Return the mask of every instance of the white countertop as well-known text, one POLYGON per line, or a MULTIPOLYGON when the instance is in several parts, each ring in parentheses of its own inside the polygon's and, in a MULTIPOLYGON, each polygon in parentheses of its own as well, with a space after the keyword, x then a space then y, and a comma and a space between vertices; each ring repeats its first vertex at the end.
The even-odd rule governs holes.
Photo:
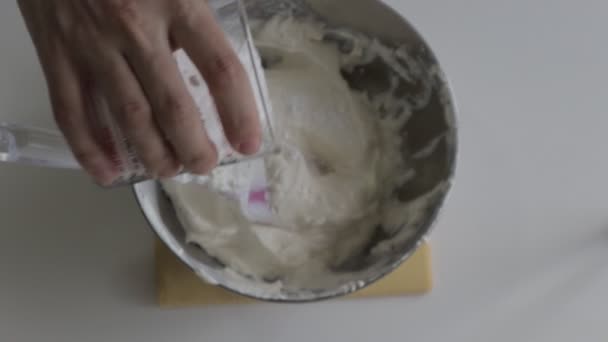
MULTIPOLYGON (((434 47, 455 89, 460 113, 460 154, 455 187, 433 235, 436 289, 425 297, 360 301, 343 301, 309 305, 260 305, 167 311, 155 308, 152 265, 152 237, 128 190, 101 191, 79 174, 0 165, 0 340, 5 341, 127 341, 131 342, 248 341, 570 341, 605 341, 608 334, 608 181, 606 82, 608 75, 608 46, 606 42, 608 3, 604 0, 518 0, 508 1, 466 0, 392 0, 393 4, 413 22, 434 47)), ((0 2, 0 120, 50 125, 47 100, 33 50, 13 1, 0 2)))

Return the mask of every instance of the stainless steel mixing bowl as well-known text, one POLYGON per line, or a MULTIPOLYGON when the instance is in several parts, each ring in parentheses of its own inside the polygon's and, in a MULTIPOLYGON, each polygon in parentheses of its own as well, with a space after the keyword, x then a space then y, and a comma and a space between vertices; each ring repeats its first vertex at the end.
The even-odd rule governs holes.
MULTIPOLYGON (((443 204, 454 174, 456 151, 455 111, 451 92, 434 55, 423 39, 402 16, 378 0, 248 0, 248 15, 254 19, 261 19, 290 7, 296 10, 302 5, 309 6, 331 24, 356 29, 392 44, 405 44, 425 65, 423 72, 432 82, 432 92, 425 106, 416 110, 405 125, 404 141, 410 150, 423 149, 431 140, 439 141, 433 150, 409 161, 415 172, 414 178, 400 189, 395 189, 398 199, 405 204, 443 184, 442 190, 435 195, 430 206, 425 208, 423 219, 413 227, 402 227, 413 231, 398 246, 379 259, 357 261, 349 280, 347 276, 341 285, 330 288, 284 290, 279 293, 270 290, 273 284, 259 282, 231 271, 200 248, 186 243, 185 234, 177 218, 171 203, 157 182, 150 181, 134 185, 135 194, 143 212, 150 225, 162 240, 176 255, 205 281, 246 296, 269 301, 292 302, 307 302, 341 296, 361 289, 373 283, 396 268, 413 253, 427 235, 443 204)), ((379 234, 371 244, 377 244, 390 237, 379 234)), ((410 91, 416 91, 415 86, 404 88, 404 96, 410 91)), ((369 75, 369 82, 374 82, 373 69, 369 75)))

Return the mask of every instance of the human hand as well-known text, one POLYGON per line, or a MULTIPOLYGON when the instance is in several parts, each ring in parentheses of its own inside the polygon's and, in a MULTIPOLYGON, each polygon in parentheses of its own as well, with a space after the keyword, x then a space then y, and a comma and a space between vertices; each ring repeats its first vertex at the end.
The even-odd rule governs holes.
POLYGON ((96 132, 90 100, 93 91, 103 94, 117 123, 133 145, 145 167, 154 178, 173 177, 182 167, 190 172, 204 174, 210 171, 217 163, 217 151, 205 132, 198 110, 182 79, 172 53, 177 48, 183 48, 205 78, 219 112, 228 140, 238 152, 249 155, 257 152, 261 143, 261 130, 253 93, 245 71, 213 15, 205 0, 17 0, 37 51, 47 82, 55 119, 80 164, 100 184, 109 185, 119 176, 106 141, 96 132))

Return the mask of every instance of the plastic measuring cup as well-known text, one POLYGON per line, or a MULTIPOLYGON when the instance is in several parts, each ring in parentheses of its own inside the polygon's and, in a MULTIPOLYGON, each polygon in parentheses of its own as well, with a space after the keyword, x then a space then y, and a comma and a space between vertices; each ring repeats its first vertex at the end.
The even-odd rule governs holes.
MULTIPOLYGON (((209 4, 215 12, 216 16, 232 46, 245 68, 255 94, 257 107, 262 128, 262 144, 258 153, 252 156, 242 156, 233 149, 226 139, 217 110, 204 80, 192 62, 183 50, 178 50, 174 54, 184 81, 201 114, 201 119, 210 138, 216 146, 219 156, 219 165, 225 165, 261 157, 274 151, 274 136, 270 116, 270 108, 261 60, 253 43, 244 6, 240 0, 210 0, 209 4)), ((0 162, 14 162, 40 166, 60 168, 80 168, 61 133, 57 131, 0 122, 0 162)), ((113 158, 121 171, 121 176, 113 186, 133 184, 150 178, 131 145, 116 123, 111 114, 106 101, 102 94, 93 92, 91 96, 97 126, 113 145, 115 152, 113 158)))

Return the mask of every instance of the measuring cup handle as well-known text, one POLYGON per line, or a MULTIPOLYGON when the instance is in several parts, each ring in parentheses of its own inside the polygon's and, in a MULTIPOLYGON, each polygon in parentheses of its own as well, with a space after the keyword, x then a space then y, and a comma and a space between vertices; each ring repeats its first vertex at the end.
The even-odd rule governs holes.
POLYGON ((39 128, 2 123, 0 123, 0 162, 8 162, 56 168, 75 169, 81 168, 75 159, 62 135, 58 131, 47 130, 39 128))

